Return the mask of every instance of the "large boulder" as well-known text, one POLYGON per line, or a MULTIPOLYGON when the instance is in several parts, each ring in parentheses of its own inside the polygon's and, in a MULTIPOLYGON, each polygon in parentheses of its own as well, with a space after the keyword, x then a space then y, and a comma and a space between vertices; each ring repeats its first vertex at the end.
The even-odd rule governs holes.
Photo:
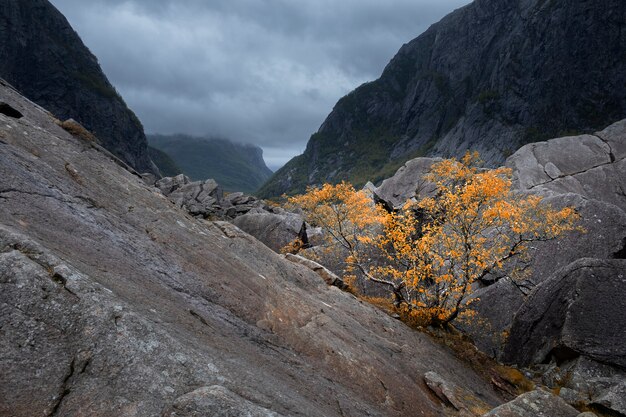
POLYGON ((200 216, 207 218, 216 215, 221 212, 222 207, 221 203, 223 198, 223 192, 215 180, 210 179, 205 181, 192 182, 178 188, 169 194, 168 198, 172 201, 179 207, 185 208, 189 213, 195 216, 200 216))
POLYGON ((402 208, 407 201, 412 198, 422 198, 431 194, 434 190, 434 185, 424 180, 423 176, 429 173, 433 164, 442 160, 439 158, 415 158, 405 163, 392 177, 385 179, 379 187, 373 190, 374 196, 377 201, 383 202, 388 209, 392 210, 402 208))
POLYGON ((604 259, 618 258, 626 243, 626 212, 612 204, 598 200, 585 198, 579 194, 560 194, 544 198, 544 203, 558 209, 565 207, 573 207, 580 216, 580 220, 577 225, 579 229, 567 233, 553 240, 542 242, 534 242, 528 250, 528 259, 524 261, 524 267, 528 267, 526 278, 534 285, 541 283, 559 269, 566 266, 582 257, 604 259))
POLYGON ((578 225, 585 231, 574 230, 552 241, 536 242, 530 245, 527 256, 508 266, 518 268, 523 272, 514 277, 508 276, 506 270, 496 275, 489 275, 483 280, 489 285, 479 285, 466 301, 472 303, 470 308, 478 314, 478 320, 467 320, 462 317, 454 323, 456 327, 472 337, 477 347, 490 355, 497 356, 501 353, 503 337, 512 323, 515 314, 533 288, 550 277, 553 273, 579 259, 583 256, 601 259, 621 258, 626 244, 626 213, 614 205, 596 200, 589 200, 577 194, 570 194, 547 197, 544 202, 556 208, 574 207, 582 218, 578 225))
POLYGON ((289 244, 299 238, 304 243, 308 243, 308 238, 306 232, 306 225, 303 218, 297 214, 285 212, 281 214, 277 214, 268 212, 252 213, 245 214, 234 219, 233 223, 242 230, 256 238, 274 251, 279 252, 289 244))
POLYGON ((453 322, 455 327, 470 337, 477 348, 493 357, 498 357, 501 351, 503 343, 506 338, 506 334, 515 314, 525 301, 525 295, 530 289, 523 283, 519 283, 509 277, 505 277, 491 285, 477 289, 464 302, 477 316, 462 316, 453 322))
POLYGON ((626 367, 626 329, 623 325, 626 321, 626 260, 604 260, 583 258, 558 271, 554 275, 534 289, 527 301, 516 314, 504 350, 503 359, 507 362, 524 366, 544 362, 553 358, 559 361, 582 355, 612 365, 626 367))
POLYGON ((472 300, 471 308, 478 313, 478 319, 467 322, 457 322, 457 326, 473 338, 478 347, 495 356, 501 354, 503 336, 507 333, 517 309, 526 302, 526 297, 532 288, 546 280, 554 273, 582 257, 602 259, 626 258, 626 200, 624 192, 626 188, 626 151, 626 120, 617 123, 596 134, 559 138, 525 146, 508 159, 506 165, 513 170, 514 188, 524 194, 537 194, 543 198, 544 203, 558 209, 572 206, 580 216, 579 230, 567 233, 554 240, 533 242, 525 257, 516 259, 505 270, 486 277, 482 282, 485 288, 478 288, 468 300, 472 300), (523 274, 511 274, 514 267, 523 274), (497 281, 509 275, 503 283, 497 281))
POLYGON ((595 199, 613 204, 626 211, 626 151, 626 120, 622 120, 593 135, 587 135, 557 138, 544 142, 530 144, 523 147, 506 160, 506 166, 513 169, 515 187, 521 190, 528 190, 545 195, 571 193, 579 194, 589 199, 595 199))

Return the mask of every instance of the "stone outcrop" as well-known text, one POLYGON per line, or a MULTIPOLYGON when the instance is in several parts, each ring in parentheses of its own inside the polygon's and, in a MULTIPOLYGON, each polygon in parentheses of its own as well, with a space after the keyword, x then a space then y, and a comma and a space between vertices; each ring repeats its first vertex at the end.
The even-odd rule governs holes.
POLYGON ((96 58, 87 48, 62 14, 47 0, 3 0, 0 6, 0 75, 27 97, 50 111, 60 120, 74 119, 97 137, 103 146, 139 172, 159 173, 148 157, 147 142, 141 123, 110 83, 102 71, 96 58))
POLYGON ((375 200, 384 204, 387 209, 392 210, 398 210, 402 208, 407 201, 414 198, 418 200, 431 195, 434 190, 434 185, 427 182, 423 176, 429 173, 433 164, 441 160, 436 158, 416 158, 407 162, 391 177, 383 181, 381 185, 373 190, 375 200))
MULTIPOLYGON (((604 260, 624 257, 626 244, 626 200, 622 190, 626 189, 625 154, 623 150, 626 143, 626 120, 614 124, 596 134, 560 138, 524 146, 507 160, 506 165, 513 170, 514 187, 521 192, 539 194, 546 203, 556 208, 573 207, 581 217, 579 225, 584 231, 573 231, 552 241, 533 243, 528 253, 528 259, 519 264, 527 273, 523 280, 508 280, 476 290, 472 297, 479 299, 471 305, 479 314, 480 320, 458 324, 459 328, 471 335, 478 347, 497 357, 501 352, 503 337, 508 331, 518 308, 522 306, 531 290, 545 281, 559 270, 567 267, 582 257, 604 260)), ((506 275, 506 270, 498 276, 488 276, 484 284, 491 284, 506 275)), ((608 299, 587 300, 598 308, 604 306, 608 299)), ((601 320, 597 325, 598 334, 610 331, 601 320)), ((537 334, 535 340, 545 339, 546 335, 537 334)), ((538 311, 544 307, 537 305, 538 311)))
POLYGON ((563 136, 569 132, 590 133, 626 116, 626 74, 623 67, 626 38, 622 35, 626 26, 626 4, 621 0, 594 2, 583 0, 555 1, 533 0, 477 0, 448 15, 421 35, 403 46, 387 66, 379 79, 361 86, 340 100, 317 132, 311 136, 304 154, 295 158, 278 171, 263 189, 263 196, 277 196, 288 191, 303 191, 306 185, 349 180, 360 185, 368 180, 377 181, 395 163, 400 164, 417 156, 462 156, 466 150, 477 150, 490 165, 497 166, 523 144, 563 136))
POLYGON ((299 239, 303 247, 308 247, 311 241, 315 241, 317 231, 312 227, 310 240, 306 223, 300 214, 288 212, 279 207, 272 207, 264 201, 240 192, 225 194, 220 185, 213 179, 192 182, 187 176, 181 174, 175 177, 167 177, 156 181, 155 186, 177 206, 184 209, 193 216, 206 219, 230 221, 242 230, 254 237, 274 251, 280 253, 290 244, 299 239))
POLYGON ((574 408, 570 406, 562 399, 548 392, 540 390, 536 390, 520 396, 514 400, 498 407, 483 416, 486 417, 577 417, 580 413, 574 408))
POLYGON ((558 361, 581 355, 612 365, 626 367, 626 329, 623 325, 626 319, 626 260, 600 260, 583 258, 560 270, 533 290, 528 299, 516 314, 506 345, 503 357, 505 361, 526 365, 548 361, 552 355, 558 361))
POLYGON ((572 193, 581 195, 588 199, 593 199, 613 204, 626 211, 626 204, 626 152, 622 151, 626 145, 626 119, 592 135, 588 135, 560 138, 524 146, 507 160, 506 165, 514 169, 516 189, 529 190, 544 195, 572 193))
POLYGON ((209 387, 203 387, 177 398, 170 408, 163 413, 163 417, 194 417, 201 416, 224 417, 279 417, 283 416, 257 405, 221 386, 216 385, 209 387))
MULTIPOLYGON (((265 202, 252 196, 246 195, 240 192, 225 194, 220 185, 213 179, 202 181, 191 181, 186 175, 180 174, 174 177, 168 177, 158 180, 154 185, 171 201, 178 207, 183 208, 196 217, 212 219, 234 219, 252 211, 264 213, 274 210, 265 204, 265 202)), ((149 179, 147 184, 153 184, 149 179)))
POLYGON ((213 414, 216 409, 233 409, 230 415, 329 416, 368 415, 374 416, 441 415, 440 403, 423 383, 423 375, 430 370, 495 407, 502 401, 491 384, 425 335, 414 331, 377 309, 324 282, 314 271, 287 261, 233 225, 199 219, 178 208, 157 190, 120 166, 108 154, 61 129, 47 112, 0 84, 0 100, 24 116, 18 119, 0 112, 0 351, 0 415, 23 416, 47 415, 138 416, 213 414))
POLYGON ((322 265, 316 262, 299 255, 289 253, 285 255, 286 259, 290 261, 304 266, 310 269, 320 276, 326 283, 328 285, 335 286, 342 289, 346 287, 342 279, 328 269, 322 265))
POLYGON ((445 379, 435 372, 430 371, 424 375, 424 382, 428 387, 437 397, 442 403, 444 409, 458 411, 460 416, 475 416, 480 415, 485 411, 490 409, 491 407, 475 396, 469 391, 459 387, 445 379))
POLYGON ((626 415, 626 370, 592 360, 583 356, 559 364, 553 363, 539 366, 549 369, 544 370, 542 378, 544 385, 559 391, 559 396, 571 405, 579 407, 583 406, 593 408, 606 413, 622 415, 626 415))
POLYGON ((274 251, 279 252, 294 240, 299 239, 306 245, 308 242, 307 229, 303 218, 297 214, 286 212, 277 213, 269 212, 257 212, 253 213, 248 213, 237 217, 232 221, 236 226, 259 240, 274 251))

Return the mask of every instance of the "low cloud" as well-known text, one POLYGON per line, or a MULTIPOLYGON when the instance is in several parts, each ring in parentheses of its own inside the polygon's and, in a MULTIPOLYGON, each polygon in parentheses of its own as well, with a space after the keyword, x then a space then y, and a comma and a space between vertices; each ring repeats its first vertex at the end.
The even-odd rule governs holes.
POLYGON ((50 0, 65 15, 100 62, 106 74, 141 120, 149 133, 184 133, 225 137, 261 146, 269 166, 276 168, 303 151, 310 135, 316 131, 339 98, 364 82, 378 78, 384 67, 402 45, 420 34, 430 25, 452 10, 466 4, 469 0, 326 0, 307 1, 283 0, 185 0, 50 0))

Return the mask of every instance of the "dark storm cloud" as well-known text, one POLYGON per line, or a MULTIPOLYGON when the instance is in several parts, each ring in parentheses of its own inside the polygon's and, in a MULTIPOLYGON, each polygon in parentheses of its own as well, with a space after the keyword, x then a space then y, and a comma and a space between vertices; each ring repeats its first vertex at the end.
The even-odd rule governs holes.
POLYGON ((145 125, 146 131, 164 134, 181 132, 199 135, 218 135, 263 146, 268 165, 275 168, 303 150, 310 135, 317 129, 338 99, 362 83, 376 78, 401 45, 420 34, 432 23, 470 0, 247 0, 51 0, 65 15, 87 45, 99 59, 104 71, 145 125))

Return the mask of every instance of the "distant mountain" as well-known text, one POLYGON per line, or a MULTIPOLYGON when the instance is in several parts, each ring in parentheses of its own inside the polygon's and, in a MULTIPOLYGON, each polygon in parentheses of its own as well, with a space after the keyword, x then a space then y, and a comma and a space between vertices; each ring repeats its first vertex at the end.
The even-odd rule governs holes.
POLYGON ((48 0, 1 0, 0 5, 0 75, 31 100, 51 111, 56 117, 63 120, 73 118, 97 136, 102 145, 140 172, 157 172, 148 156, 147 143, 141 123, 112 86, 102 71, 95 56, 90 52, 62 14, 48 0))
POLYGON ((304 154, 289 161, 259 192, 263 197, 303 191, 306 185, 348 180, 360 185, 368 180, 377 181, 389 176, 405 161, 417 156, 459 156, 469 149, 478 149, 488 164, 497 165, 523 144, 572 133, 591 132, 626 116, 626 0, 477 0, 469 5, 457 10, 429 28, 425 33, 402 47, 378 80, 363 85, 339 101, 318 132, 312 135, 304 154))
POLYGON ((240 191, 250 193, 255 192, 272 175, 272 171, 265 165, 262 149, 254 145, 242 144, 223 139, 194 137, 182 134, 169 136, 159 135, 148 135, 149 145, 168 154, 181 171, 193 180, 215 179, 226 191, 240 191))
POLYGON ((162 151, 151 146, 148 146, 148 154, 150 158, 158 168, 161 174, 165 177, 173 177, 182 173, 182 171, 168 154, 162 151))

